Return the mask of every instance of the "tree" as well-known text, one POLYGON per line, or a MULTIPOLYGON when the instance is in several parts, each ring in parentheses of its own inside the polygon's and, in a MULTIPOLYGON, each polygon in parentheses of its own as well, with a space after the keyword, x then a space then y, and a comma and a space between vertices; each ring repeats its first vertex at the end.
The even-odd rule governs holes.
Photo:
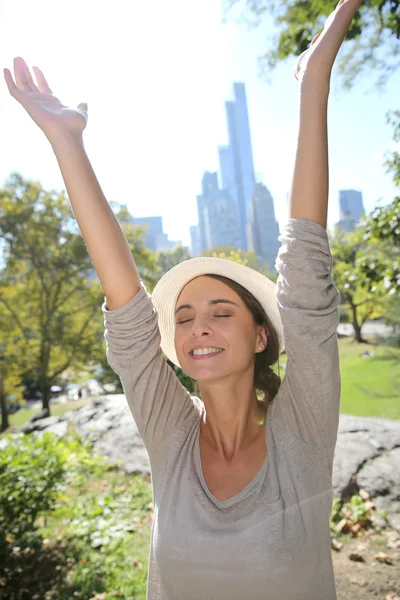
POLYGON ((390 205, 376 208, 366 221, 364 238, 365 242, 376 248, 381 260, 379 267, 379 276, 374 263, 371 273, 371 265, 361 259, 360 266, 365 276, 377 280, 388 296, 389 300, 384 316, 386 324, 391 325, 394 331, 400 331, 400 304, 399 300, 400 284, 400 197, 396 197, 390 205))
MULTIPOLYGON (((400 187, 400 153, 398 150, 394 150, 391 154, 388 154, 387 158, 384 164, 387 173, 392 172, 394 181, 396 186, 400 187)), ((395 143, 398 144, 400 143, 400 110, 395 111, 389 111, 386 116, 387 120, 387 123, 393 125, 394 128, 393 137, 395 143)))
POLYGON ((220 246, 216 246, 209 249, 204 253, 204 256, 214 257, 226 259, 249 267, 265 275, 275 282, 277 278, 277 273, 269 271, 269 266, 267 261, 262 261, 254 251, 246 251, 240 250, 233 246, 227 245, 222 245, 220 246))
POLYGON ((22 372, 28 363, 25 341, 18 333, 17 328, 6 312, 0 309, 0 399, 1 421, 0 431, 4 431, 9 427, 8 410, 8 399, 12 398, 13 404, 21 404, 23 397, 22 372))
POLYGON ((114 206, 119 208, 114 211, 117 219, 120 224, 129 245, 139 272, 140 277, 149 292, 153 291, 158 279, 158 271, 156 259, 156 254, 145 245, 145 235, 147 226, 139 225, 132 225, 132 216, 124 205, 121 207, 116 203, 110 203, 112 207, 114 206))
POLYGON ((370 216, 352 233, 338 233, 331 239, 330 244, 333 257, 333 278, 350 313, 350 319, 354 329, 355 341, 360 342, 366 341, 362 337, 362 327, 366 320, 382 317, 394 309, 396 296, 400 290, 400 198, 396 198, 389 206, 376 208, 370 216))
POLYGON ((188 248, 184 246, 176 246, 175 248, 168 250, 164 250, 157 252, 158 278, 160 278, 173 267, 188 259, 192 258, 188 248))
POLYGON ((382 294, 372 292, 372 286, 366 285, 363 275, 359 267, 358 260, 363 254, 362 240, 363 232, 359 230, 353 233, 338 233, 329 241, 333 258, 333 265, 332 274, 334 282, 341 294, 345 307, 349 312, 349 319, 353 326, 354 332, 354 341, 360 343, 366 343, 362 336, 362 327, 367 320, 380 317, 384 313, 382 303, 383 299, 382 294))
MULTIPOLYGON (((5 316, 23 344, 25 353, 29 359, 29 371, 38 373, 43 408, 49 410, 50 390, 52 385, 60 383, 60 377, 68 369, 79 371, 91 363, 98 363, 104 352, 104 335, 101 305, 104 299, 104 293, 97 280, 90 280, 93 270, 90 258, 74 217, 68 200, 64 192, 46 192, 39 183, 24 180, 20 174, 13 174, 0 191, 0 231, 5 242, 4 265, 0 287, 0 300, 5 316)), ((141 234, 133 227, 126 225, 128 242, 136 244, 134 252, 142 277, 151 285, 156 268, 154 257, 150 251, 144 248, 141 234)), ((6 355, 12 354, 12 345, 7 341, 6 355)))
MULTIPOLYGON (((379 73, 378 85, 383 85, 399 65, 400 29, 400 0, 366 0, 361 5, 354 19, 347 36, 348 43, 341 59, 338 63, 338 70, 346 87, 351 87, 356 77, 364 71, 379 73)), ((290 57, 296 57, 308 48, 315 34, 322 29, 327 16, 334 10, 339 1, 332 0, 224 0, 226 17, 234 7, 240 6, 245 19, 257 27, 262 23, 267 14, 272 16, 278 31, 277 35, 272 38, 270 47, 265 54, 259 58, 261 70, 266 78, 278 63, 290 57)))

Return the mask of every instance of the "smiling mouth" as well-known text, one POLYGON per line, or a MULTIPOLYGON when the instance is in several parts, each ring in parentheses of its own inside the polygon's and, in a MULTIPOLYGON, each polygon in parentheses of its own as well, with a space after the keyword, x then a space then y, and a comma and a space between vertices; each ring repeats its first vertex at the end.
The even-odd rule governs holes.
POLYGON ((206 348, 202 349, 196 349, 189 352, 192 358, 197 359, 203 359, 207 358, 214 357, 218 354, 222 353, 225 349, 215 348, 206 348))

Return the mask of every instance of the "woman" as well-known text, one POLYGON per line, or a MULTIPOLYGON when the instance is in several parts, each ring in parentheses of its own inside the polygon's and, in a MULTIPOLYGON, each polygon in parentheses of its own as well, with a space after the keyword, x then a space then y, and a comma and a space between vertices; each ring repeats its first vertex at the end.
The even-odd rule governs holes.
POLYGON ((340 382, 336 333, 339 295, 331 279, 331 257, 326 230, 328 190, 327 109, 332 65, 361 0, 341 0, 322 32, 296 63, 295 73, 300 85, 300 124, 288 223, 280 238, 281 246, 276 264, 279 274, 277 286, 253 270, 224 260, 200 258, 186 261, 169 271, 156 286, 151 299, 142 283, 123 233, 102 192, 84 150, 82 136, 87 120, 87 107, 82 104, 75 110, 63 106, 51 91, 41 71, 34 67, 37 85, 23 59, 14 59, 15 83, 9 70, 4 71, 10 94, 21 103, 49 139, 60 166, 72 207, 105 293, 104 311, 108 360, 121 379, 133 415, 150 455, 155 508, 150 551, 147 597, 151 600, 243 600, 332 600, 336 597, 330 545, 329 519, 332 503, 332 464, 338 429, 340 382), (203 401, 189 395, 163 357, 161 348, 169 359, 198 381, 203 401), (287 354, 287 369, 282 385, 270 368, 283 348, 283 330, 287 354), (266 392, 262 401, 257 400, 256 389, 266 392))

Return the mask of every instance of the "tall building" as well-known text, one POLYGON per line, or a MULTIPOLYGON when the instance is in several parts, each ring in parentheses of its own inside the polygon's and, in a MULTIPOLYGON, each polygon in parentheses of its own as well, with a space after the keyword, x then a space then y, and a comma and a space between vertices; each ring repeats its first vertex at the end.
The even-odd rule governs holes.
POLYGON ((202 181, 202 194, 197 197, 197 203, 199 220, 198 231, 199 253, 202 254, 207 249, 214 246, 225 245, 231 245, 239 247, 241 242, 241 233, 236 204, 235 203, 227 190, 219 188, 217 173, 205 172, 202 181))
POLYGON ((274 205, 272 196, 267 187, 261 183, 256 183, 251 200, 250 215, 250 219, 252 242, 252 248, 261 259, 267 261, 271 271, 275 270, 275 262, 279 247, 279 243, 278 239, 279 233, 279 226, 275 216, 274 205))
POLYGON ((200 230, 199 225, 195 225, 197 226, 190 226, 191 251, 191 255, 194 257, 199 256, 202 254, 202 250, 200 238, 200 230))
POLYGON ((250 130, 245 89, 244 83, 235 82, 233 86, 235 100, 225 102, 229 141, 229 146, 223 146, 219 148, 219 157, 222 187, 227 190, 237 206, 241 233, 241 249, 246 250, 248 246, 247 234, 250 215, 250 204, 255 182, 250 130))
POLYGON ((181 240, 172 241, 168 239, 168 235, 163 232, 162 216, 151 216, 149 217, 133 217, 131 221, 132 225, 146 226, 146 230, 144 238, 144 242, 145 246, 153 251, 172 249, 178 245, 182 245, 181 240))
POLYGON ((145 226, 146 228, 144 239, 145 246, 153 251, 157 251, 157 237, 163 235, 162 216, 153 216, 151 217, 133 217, 131 224, 137 226, 145 226))
POLYGON ((365 211, 363 203, 362 192, 355 190, 339 190, 339 199, 340 219, 336 226, 339 230, 350 232, 354 230, 357 223, 359 223, 365 211))

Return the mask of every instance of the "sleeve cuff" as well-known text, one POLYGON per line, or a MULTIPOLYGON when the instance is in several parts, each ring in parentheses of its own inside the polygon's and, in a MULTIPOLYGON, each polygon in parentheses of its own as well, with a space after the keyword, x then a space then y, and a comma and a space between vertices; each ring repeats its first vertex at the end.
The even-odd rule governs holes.
POLYGON ((108 322, 113 322, 114 318, 118 318, 123 315, 130 311, 133 307, 140 303, 146 297, 150 298, 150 295, 147 291, 145 285, 141 280, 139 290, 130 301, 122 306, 112 310, 108 309, 106 302, 106 297, 102 305, 102 311, 108 322))

